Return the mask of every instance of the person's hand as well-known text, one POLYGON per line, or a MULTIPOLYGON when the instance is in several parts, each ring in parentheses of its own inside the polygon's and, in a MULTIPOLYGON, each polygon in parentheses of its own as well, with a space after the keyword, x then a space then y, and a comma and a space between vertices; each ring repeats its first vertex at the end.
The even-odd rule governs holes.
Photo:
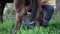
POLYGON ((44 6, 47 1, 48 0, 41 0, 41 5, 44 6))
POLYGON ((41 0, 41 3, 46 3, 48 1, 46 0, 41 0))

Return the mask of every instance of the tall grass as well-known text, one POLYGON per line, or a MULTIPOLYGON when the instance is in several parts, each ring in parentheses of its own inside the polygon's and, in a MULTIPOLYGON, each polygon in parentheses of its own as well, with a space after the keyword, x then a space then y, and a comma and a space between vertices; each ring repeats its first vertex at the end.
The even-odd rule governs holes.
MULTIPOLYGON (((17 30, 17 34, 60 34, 60 21, 55 20, 57 21, 51 20, 48 27, 46 28, 42 27, 42 26, 39 28, 35 27, 34 29, 30 29, 28 30, 29 29, 24 30, 21 26, 21 28, 18 32, 17 30)), ((11 34, 13 30, 13 27, 15 23, 15 20, 11 20, 0 24, 0 34, 11 34)))

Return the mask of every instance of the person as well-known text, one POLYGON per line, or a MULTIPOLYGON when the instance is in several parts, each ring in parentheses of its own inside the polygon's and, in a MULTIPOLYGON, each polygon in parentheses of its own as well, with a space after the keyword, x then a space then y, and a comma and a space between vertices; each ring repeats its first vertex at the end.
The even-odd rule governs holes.
POLYGON ((49 25, 49 22, 54 12, 54 7, 52 6, 55 5, 55 0, 53 1, 52 0, 41 0, 41 4, 42 4, 43 18, 42 18, 43 21, 42 24, 44 27, 47 27, 49 25), (54 4, 52 5, 52 4, 54 4), (54 3, 53 3, 54 2, 54 3))
MULTIPOLYGON (((42 11, 43 11, 43 17, 42 17, 42 26, 47 27, 49 24, 49 22, 54 12, 54 7, 53 6, 55 5, 55 0, 53 1, 52 0, 41 0, 41 7, 42 7, 42 11)), ((36 10, 35 10, 37 8, 37 4, 36 4, 35 9, 32 10, 33 18, 32 22, 30 22, 29 17, 26 16, 32 13, 29 13, 25 16, 24 22, 25 26, 28 26, 29 25, 29 26, 33 26, 33 27, 35 26, 36 10), (31 23, 31 24, 28 24, 28 23, 31 23), (28 25, 26 25, 27 23, 28 25), (32 24, 32 25, 31 25, 32 24)))

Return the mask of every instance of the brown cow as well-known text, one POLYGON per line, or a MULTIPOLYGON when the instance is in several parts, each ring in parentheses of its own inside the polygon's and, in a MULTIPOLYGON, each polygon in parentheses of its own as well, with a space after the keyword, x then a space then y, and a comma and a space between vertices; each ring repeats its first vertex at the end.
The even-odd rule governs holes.
MULTIPOLYGON (((20 29, 21 24, 24 16, 27 11, 33 8, 32 4, 33 5, 34 5, 33 1, 37 1, 38 5, 38 8, 36 18, 36 22, 37 26, 41 25, 39 23, 41 22, 42 12, 41 5, 40 4, 40 0, 14 0, 15 7, 16 11, 15 9, 16 13, 16 18, 17 22, 15 28, 16 31, 20 29)), ((3 17, 2 19, 3 15, 3 11, 6 3, 12 3, 14 1, 12 0, 0 0, 0 21, 4 22, 3 21, 3 17)), ((13 32, 13 34, 17 33, 15 32, 13 32)), ((33 16, 33 15, 32 14, 32 16, 33 16)))
MULTIPOLYGON (((17 22, 16 23, 14 31, 15 30, 16 31, 20 29, 22 22, 24 16, 26 12, 30 9, 32 9, 33 1, 38 1, 36 2, 38 2, 38 8, 36 18, 36 25, 39 26, 40 26, 40 24, 42 16, 42 11, 40 3, 41 0, 35 0, 31 1, 33 0, 14 0, 15 8, 16 14, 16 18, 17 22), (25 2, 30 1, 30 3, 29 4, 25 2), (25 3, 26 3, 26 4, 25 5, 25 3), (26 5, 27 4, 29 5, 26 5)), ((13 32, 13 34, 16 34, 16 32, 13 32)))

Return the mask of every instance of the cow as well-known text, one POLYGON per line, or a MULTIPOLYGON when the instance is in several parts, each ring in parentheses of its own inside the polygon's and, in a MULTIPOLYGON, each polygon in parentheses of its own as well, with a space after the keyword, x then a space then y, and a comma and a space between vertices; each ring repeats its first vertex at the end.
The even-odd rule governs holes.
MULTIPOLYGON (((22 21, 24 18, 24 16, 28 10, 32 9, 33 10, 32 8, 36 5, 32 6, 34 4, 33 1, 36 1, 38 5, 37 13, 36 18, 36 26, 39 27, 42 20, 42 11, 40 1, 42 0, 14 0, 15 9, 16 13, 16 24, 14 28, 15 31, 19 30, 21 26, 22 22, 22 21)), ((16 32, 13 32, 13 34, 16 34, 16 32)), ((31 17, 31 21, 32 19, 33 14, 31 17)))
MULTIPOLYGON (((33 10, 34 9, 38 10, 37 11, 36 20, 36 26, 38 26, 39 27, 42 20, 42 12, 41 5, 40 1, 42 0, 0 0, 0 20, 3 24, 3 17, 2 19, 3 15, 3 11, 5 7, 6 3, 13 3, 14 2, 15 9, 16 13, 16 24, 14 28, 14 32, 11 33, 16 34, 15 30, 16 31, 19 30, 21 26, 22 22, 27 11, 30 11, 28 10, 32 9, 31 13, 33 10), (36 2, 38 6, 37 5, 38 9, 34 8, 35 6, 36 2), (35 3, 35 4, 34 5, 34 3, 35 3)), ((32 18, 33 15, 32 13, 30 21, 31 19, 32 21, 33 16, 32 18)))

